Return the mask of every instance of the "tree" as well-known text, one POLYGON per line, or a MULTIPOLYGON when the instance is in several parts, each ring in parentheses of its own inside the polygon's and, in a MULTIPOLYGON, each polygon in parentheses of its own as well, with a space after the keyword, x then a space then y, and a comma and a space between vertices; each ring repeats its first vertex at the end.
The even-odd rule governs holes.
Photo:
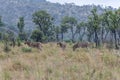
POLYGON ((83 22, 81 22, 77 25, 76 32, 77 33, 79 34, 79 40, 82 41, 85 34, 86 26, 87 25, 83 22))
POLYGON ((58 43, 59 40, 60 28, 59 26, 56 26, 55 29, 56 40, 58 43))
POLYGON ((105 41, 108 35, 109 31, 108 26, 109 26, 109 22, 107 18, 108 16, 108 14, 106 10, 105 11, 104 13, 100 15, 101 23, 101 39, 102 43, 105 41))
MULTIPOLYGON (((117 31, 119 37, 119 41, 120 41, 120 24, 119 22, 119 27, 117 31)), ((117 11, 117 14, 120 18, 120 7, 117 11)), ((119 42, 119 43, 120 43, 120 42, 119 42)))
POLYGON ((94 40, 96 44, 96 47, 98 47, 100 43, 98 35, 98 33, 100 29, 100 19, 98 14, 97 13, 97 9, 95 7, 93 10, 92 8, 91 15, 90 17, 89 15, 89 21, 88 21, 91 26, 91 30, 92 29, 94 33, 94 38, 95 36, 94 40))
POLYGON ((41 10, 43 11, 38 11, 34 13, 32 19, 33 17, 33 21, 38 27, 36 28, 42 32, 44 36, 43 36, 45 39, 45 41, 49 41, 50 38, 52 40, 54 32, 53 31, 53 18, 49 15, 51 14, 49 14, 45 11, 41 10))
POLYGON ((56 26, 52 25, 49 30, 48 33, 47 38, 49 43, 50 42, 53 41, 51 42, 55 41, 55 29, 54 31, 55 27, 56 26))
POLYGON ((34 30, 32 33, 31 37, 34 41, 38 42, 42 42, 43 40, 43 35, 42 31, 38 30, 34 30))
MULTIPOLYGON (((1 28, 4 24, 2 21, 2 16, 0 16, 0 26, 1 28)), ((2 36, 3 38, 1 31, 0 33, 0 40, 2 40, 2 36)))
POLYGON ((66 24, 62 23, 60 28, 61 36, 62 42, 64 38, 64 34, 68 31, 68 28, 66 24))
POLYGON ((73 43, 74 41, 74 37, 76 33, 75 30, 77 25, 77 21, 74 17, 70 17, 66 16, 62 19, 62 23, 66 25, 66 27, 67 25, 70 30, 72 35, 71 41, 72 40, 73 43))
POLYGON ((87 25, 87 38, 89 42, 92 42, 94 37, 93 38, 94 34, 94 31, 92 26, 92 22, 91 19, 88 19, 88 22, 86 23, 87 25))
POLYGON ((0 27, 4 25, 4 23, 2 21, 2 16, 0 16, 0 27))
POLYGON ((19 34, 20 40, 22 40, 26 39, 26 35, 25 32, 23 32, 25 24, 24 21, 24 17, 20 17, 18 22, 17 25, 17 26, 19 30, 19 34))
POLYGON ((10 30, 8 30, 5 32, 7 35, 8 41, 9 41, 11 46, 15 47, 16 43, 15 44, 16 41, 14 32, 10 30))
POLYGON ((0 31, 0 40, 2 40, 2 33, 0 31))
POLYGON ((115 48, 118 49, 119 47, 118 48, 117 37, 117 29, 119 28, 120 20, 120 16, 117 11, 109 11, 109 13, 108 17, 109 23, 108 22, 109 26, 108 26, 111 33, 113 34, 115 43, 115 48))
POLYGON ((24 28, 24 24, 25 26, 24 21, 24 17, 20 17, 17 25, 18 28, 20 33, 22 33, 24 28))
POLYGON ((26 40, 27 38, 27 36, 25 32, 21 33, 19 33, 19 36, 20 40, 26 40))

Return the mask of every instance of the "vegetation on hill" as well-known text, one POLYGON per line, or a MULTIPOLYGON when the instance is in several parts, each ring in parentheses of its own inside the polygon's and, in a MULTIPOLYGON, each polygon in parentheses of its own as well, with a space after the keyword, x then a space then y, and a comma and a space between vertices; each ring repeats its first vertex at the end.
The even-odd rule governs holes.
MULTIPOLYGON (((55 24, 59 25, 62 17, 67 16, 72 16, 74 17, 79 21, 83 20, 81 21, 87 20, 87 16, 89 15, 91 10, 93 7, 93 5, 75 6, 77 5, 71 4, 67 4, 63 5, 56 3, 51 3, 45 0, 0 0, 0 14, 3 18, 3 20, 7 25, 8 23, 7 28, 8 26, 10 30, 12 26, 12 29, 15 28, 16 28, 18 19, 19 19, 19 17, 23 16, 25 20, 25 25, 26 23, 25 28, 27 30, 32 30, 34 25, 32 21, 32 15, 35 11, 44 10, 46 11, 55 18, 55 24)), ((96 6, 98 10, 99 13, 102 13, 104 9, 100 6, 96 6)), ((112 9, 110 6, 108 9, 112 9)), ((17 29, 13 29, 15 30, 17 29)))

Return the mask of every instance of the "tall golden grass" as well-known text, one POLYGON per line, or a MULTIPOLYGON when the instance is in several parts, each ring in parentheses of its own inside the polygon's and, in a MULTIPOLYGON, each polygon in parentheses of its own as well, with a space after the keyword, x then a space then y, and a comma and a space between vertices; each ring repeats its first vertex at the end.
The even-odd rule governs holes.
POLYGON ((11 51, 7 53, 4 52, 3 48, 3 44, 1 44, 0 49, 0 80, 120 80, 120 55, 119 57, 120 51, 116 50, 112 50, 110 51, 104 48, 102 49, 92 49, 90 48, 86 49, 82 49, 80 48, 75 51, 72 51, 72 46, 68 45, 67 44, 67 48, 64 51, 60 48, 54 43, 50 43, 46 44, 43 44, 43 46, 42 51, 38 50, 39 49, 32 48, 31 52, 25 52, 21 49, 26 48, 28 48, 29 47, 23 44, 22 45, 21 47, 17 47, 13 48, 11 46, 11 51))

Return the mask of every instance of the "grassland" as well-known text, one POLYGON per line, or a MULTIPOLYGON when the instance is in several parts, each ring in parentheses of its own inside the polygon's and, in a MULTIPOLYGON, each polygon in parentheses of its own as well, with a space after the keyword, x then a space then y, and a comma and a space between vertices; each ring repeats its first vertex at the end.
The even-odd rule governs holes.
POLYGON ((104 48, 98 49, 89 49, 91 48, 85 49, 77 49, 77 50, 73 52, 71 47, 73 46, 67 45, 66 51, 62 51, 55 43, 51 43, 47 44, 44 44, 43 47, 42 51, 37 50, 39 49, 31 48, 27 47, 29 46, 23 45, 20 47, 11 48, 11 51, 7 53, 3 51, 3 44, 0 45, 0 80, 120 80, 120 56, 117 54, 120 54, 120 51, 116 50, 110 50, 110 51, 104 48), (23 50, 23 48, 29 48, 28 52, 23 50))

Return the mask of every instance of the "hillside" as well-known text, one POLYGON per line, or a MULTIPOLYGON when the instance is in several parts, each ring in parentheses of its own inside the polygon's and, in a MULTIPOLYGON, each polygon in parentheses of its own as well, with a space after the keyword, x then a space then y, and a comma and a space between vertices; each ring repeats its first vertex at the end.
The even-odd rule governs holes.
POLYGON ((54 43, 43 44, 42 52, 37 49, 32 47, 31 51, 28 52, 24 49, 31 49, 28 46, 24 45, 20 46, 22 47, 17 47, 17 46, 13 48, 11 46, 11 50, 9 53, 5 53, 3 50, 3 45, 4 44, 0 43, 0 79, 3 80, 120 80, 120 75, 119 77, 120 71, 120 56, 118 56, 114 53, 119 53, 119 51, 113 50, 109 51, 108 49, 104 48, 100 49, 96 49, 86 48, 84 49, 80 48, 73 52, 72 50, 72 46, 68 44, 66 49, 63 51, 54 43))
MULTIPOLYGON (((0 14, 3 18, 4 22, 9 26, 16 26, 16 24, 18 20, 19 17, 24 16, 25 18, 26 28, 27 30, 31 30, 33 27, 34 26, 32 22, 32 15, 35 11, 40 10, 45 10, 49 12, 47 13, 50 13, 55 19, 55 24, 57 24, 57 26, 60 22, 62 17, 67 15, 72 16, 73 16, 80 21, 82 20, 82 21, 86 20, 88 15, 89 15, 91 10, 93 6, 94 5, 75 6, 77 5, 71 4, 67 4, 63 5, 56 3, 51 3, 45 0, 0 0, 0 14)), ((103 8, 101 6, 97 6, 99 13, 102 13, 103 12, 103 8)), ((111 7, 108 8, 112 9, 111 7)))

